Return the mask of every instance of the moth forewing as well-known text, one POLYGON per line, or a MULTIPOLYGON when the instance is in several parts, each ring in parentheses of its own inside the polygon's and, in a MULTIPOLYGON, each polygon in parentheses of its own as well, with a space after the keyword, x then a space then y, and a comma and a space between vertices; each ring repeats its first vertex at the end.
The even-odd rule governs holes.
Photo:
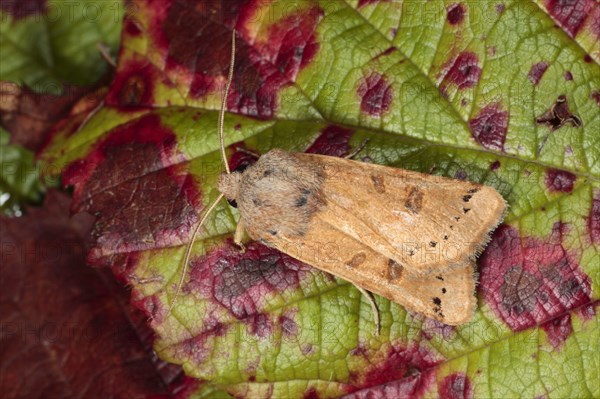
POLYGON ((474 260, 489 240, 489 232, 497 226, 505 212, 505 201, 493 188, 466 181, 462 181, 384 166, 313 154, 297 154, 298 158, 323 169, 322 195, 328 205, 325 210, 315 215, 342 232, 351 236, 373 249, 407 268, 414 274, 428 274, 446 268, 460 268, 474 260))

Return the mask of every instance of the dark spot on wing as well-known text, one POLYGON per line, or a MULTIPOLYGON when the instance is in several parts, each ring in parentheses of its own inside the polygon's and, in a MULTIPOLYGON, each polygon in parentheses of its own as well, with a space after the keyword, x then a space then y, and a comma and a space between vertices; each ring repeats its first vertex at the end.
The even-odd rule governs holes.
POLYGON ((312 193, 311 190, 303 188, 302 190, 301 188, 301 193, 305 195, 310 195, 312 193))
POLYGON ((439 276, 436 276, 436 279, 443 281, 444 281, 444 279, 441 275, 437 275, 439 276))
POLYGON ((415 214, 419 213, 422 207, 423 198, 424 194, 417 186, 411 187, 408 195, 404 205, 409 210, 415 214))
POLYGON ((263 177, 267 177, 270 176, 273 172, 273 170, 272 169, 268 169, 264 171, 263 176, 263 177))
POLYGON ((433 312, 437 314, 437 316, 443 319, 444 317, 444 315, 441 310, 442 310, 441 305, 442 303, 440 298, 436 297, 432 298, 432 299, 435 306, 433 308, 433 312))
POLYGON ((388 259, 388 273, 387 277, 389 281, 395 280, 401 278, 403 271, 403 266, 401 265, 397 262, 392 259, 388 259))
POLYGON ((463 201, 465 202, 469 202, 469 201, 472 197, 472 195, 467 195, 463 196, 463 201))
POLYGON ((275 230, 268 230, 269 233, 274 236, 277 235, 278 232, 275 230))
POLYGON ((473 194, 479 191, 481 189, 477 187, 475 188, 473 188, 468 191, 468 193, 473 194))
POLYGON ((444 295, 447 291, 446 288, 442 288, 442 290, 441 290, 444 295))
POLYGON ((448 240, 449 236, 448 238, 448 235, 444 235, 443 239, 446 240, 448 240))
POLYGON ((354 256, 350 261, 346 262, 346 265, 352 268, 356 267, 362 264, 366 259, 366 254, 362 252, 360 252, 355 255, 354 256))
POLYGON ((463 212, 466 214, 467 213, 472 209, 468 208, 463 208, 463 212))
POLYGON ((295 200, 294 206, 297 207, 301 207, 307 204, 307 197, 305 196, 301 196, 295 200))
POLYGON ((437 243, 438 242, 432 241, 429 243, 430 247, 436 247, 437 243))
POLYGON ((260 206, 262 205, 262 201, 256 198, 253 198, 253 204, 256 206, 260 206))
POLYGON ((385 191, 385 186, 384 179, 382 175, 371 175, 371 179, 376 192, 381 194, 386 192, 385 191))
MULTIPOLYGON (((455 217, 453 218, 458 222, 460 219, 461 218, 457 216, 455 217)), ((450 228, 453 228, 453 226, 450 226, 450 228)))

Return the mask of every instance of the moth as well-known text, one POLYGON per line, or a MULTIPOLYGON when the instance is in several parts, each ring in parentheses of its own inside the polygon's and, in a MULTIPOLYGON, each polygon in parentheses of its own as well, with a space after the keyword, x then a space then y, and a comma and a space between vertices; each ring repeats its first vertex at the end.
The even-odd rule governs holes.
POLYGON ((218 180, 219 197, 208 209, 195 231, 185 255, 183 279, 189 259, 191 245, 200 226, 218 202, 224 197, 239 209, 240 217, 234 239, 241 248, 244 231, 250 237, 306 263, 350 282, 370 298, 377 326, 379 322, 375 303, 365 290, 378 294, 411 310, 450 325, 463 324, 471 318, 476 307, 475 291, 476 277, 474 269, 475 259, 489 240, 489 233, 502 221, 506 208, 505 201, 495 189, 479 184, 346 159, 314 154, 293 153, 275 148, 262 156, 244 171, 229 171, 222 136, 225 101, 231 80, 235 50, 235 33, 232 42, 232 59, 219 122, 221 153, 226 170, 218 180))

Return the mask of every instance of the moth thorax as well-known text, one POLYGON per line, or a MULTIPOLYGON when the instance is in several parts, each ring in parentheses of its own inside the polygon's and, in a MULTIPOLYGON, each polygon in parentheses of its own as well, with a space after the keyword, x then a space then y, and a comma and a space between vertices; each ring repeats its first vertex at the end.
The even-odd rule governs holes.
POLYGON ((236 200, 239 194, 239 190, 242 178, 242 173, 238 172, 234 172, 229 174, 225 173, 221 174, 218 180, 217 187, 220 192, 225 195, 228 200, 236 200))

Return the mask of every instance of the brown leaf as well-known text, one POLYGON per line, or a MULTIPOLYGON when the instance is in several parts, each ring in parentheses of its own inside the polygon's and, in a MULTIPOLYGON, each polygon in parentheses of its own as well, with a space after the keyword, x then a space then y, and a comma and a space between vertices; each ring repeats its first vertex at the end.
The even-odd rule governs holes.
POLYGON ((178 367, 168 366, 158 361, 151 351, 152 333, 147 327, 145 317, 128 305, 127 291, 117 284, 107 270, 93 269, 85 265, 85 237, 89 236, 92 219, 84 214, 69 218, 68 210, 70 199, 65 195, 55 191, 50 191, 42 208, 29 208, 26 216, 12 219, 0 218, 0 235, 2 267, 0 273, 2 284, 0 295, 0 388, 4 398, 70 398, 75 397, 96 398, 144 398, 150 395, 163 395, 167 397, 187 384, 178 367))

